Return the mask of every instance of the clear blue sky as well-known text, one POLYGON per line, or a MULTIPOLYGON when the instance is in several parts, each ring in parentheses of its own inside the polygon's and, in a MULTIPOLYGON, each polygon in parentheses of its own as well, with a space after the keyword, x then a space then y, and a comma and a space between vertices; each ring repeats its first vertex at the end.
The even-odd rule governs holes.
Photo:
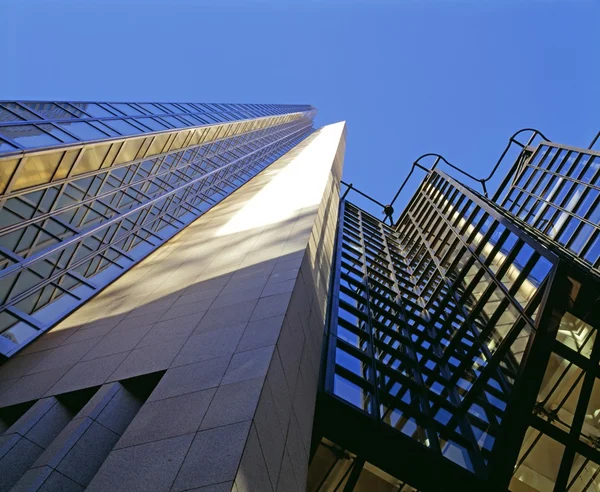
POLYGON ((318 125, 347 120, 348 138, 344 178, 385 201, 390 199, 416 157, 426 152, 438 152, 477 175, 487 174, 512 132, 527 125, 541 129, 550 139, 585 148, 600 127, 600 0, 496 0, 415 1, 405 0, 289 0, 236 1, 228 0, 0 0, 1 98, 92 100, 309 103, 319 108, 318 125))

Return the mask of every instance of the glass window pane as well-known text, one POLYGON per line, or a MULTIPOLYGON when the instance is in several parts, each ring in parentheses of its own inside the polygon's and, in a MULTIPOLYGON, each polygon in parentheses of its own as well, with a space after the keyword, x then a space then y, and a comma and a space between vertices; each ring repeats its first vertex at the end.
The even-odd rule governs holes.
POLYGON ((50 124, 40 124, 38 126, 47 132, 58 138, 63 142, 68 143, 77 141, 76 139, 66 133, 55 126, 50 124))
POLYGON ((576 233, 569 247, 574 253, 579 254, 586 243, 594 232, 594 228, 588 224, 583 224, 576 233))
POLYGON ((1 107, 0 108, 0 123, 17 121, 21 121, 24 119, 20 117, 5 109, 1 107))
POLYGON ((25 102, 24 105, 33 110, 38 114, 49 120, 66 119, 76 118, 76 116, 72 114, 53 103, 45 102, 25 102))
POLYGON ((592 327, 569 312, 566 312, 561 320, 557 335, 557 340, 567 346, 571 348, 589 359, 596 334, 596 331, 592 327))
POLYGON ((339 375, 335 373, 334 380, 334 394, 354 405, 370 413, 371 411, 371 396, 369 392, 339 375))
POLYGON ((135 116, 142 115, 143 113, 128 104, 120 103, 112 103, 111 106, 117 109, 123 113, 128 116, 135 116))
POLYGON ((137 120, 139 123, 144 125, 152 130, 157 131, 168 129, 168 127, 162 124, 155 119, 153 118, 139 118, 141 119, 137 120))
POLYGON ((570 492, 595 492, 600 490, 600 473, 599 471, 600 465, 589 459, 584 457, 576 452, 567 484, 567 490, 570 492))
POLYGON ((39 332, 38 330, 27 324, 23 322, 18 322, 10 328, 3 332, 1 336, 11 341, 16 344, 20 344, 25 342, 32 336, 39 332))
POLYGON ((549 491, 553 491, 564 450, 564 446, 556 441, 534 429, 530 428, 527 433, 521 449, 518 465, 511 482, 510 489, 516 491, 525 489, 518 484, 520 482, 530 487, 524 490, 533 490, 542 492, 549 491))
POLYGON ((3 103, 3 106, 22 117, 27 121, 40 120, 41 118, 35 115, 31 112, 26 109, 22 106, 16 103, 3 103))
POLYGON ((597 231, 595 238, 591 242, 583 256, 584 260, 592 264, 596 263, 600 257, 600 235, 597 231))
POLYGON ((582 181, 590 183, 600 167, 600 159, 591 157, 588 165, 584 172, 580 178, 582 181))
POLYGON ((60 105, 61 107, 65 108, 70 112, 77 116, 77 117, 86 118, 89 116, 87 115, 78 108, 74 106, 71 104, 65 102, 61 102, 60 105))
POLYGON ((5 141, 1 139, 0 140, 0 153, 10 152, 16 150, 17 150, 17 148, 5 141))
POLYGON ((70 123, 61 123, 60 126, 64 128, 71 133, 75 135, 82 140, 91 140, 105 138, 107 137, 107 135, 85 122, 74 122, 70 123))
POLYGON ((590 211, 588 215, 588 220, 589 220, 595 224, 599 224, 600 222, 600 202, 596 202, 596 203, 590 211))
POLYGON ((448 441, 442 448, 442 453, 444 456, 462 467, 471 471, 474 471, 468 452, 465 447, 459 444, 452 441, 448 441))
POLYGON ((129 135, 141 133, 142 131, 124 120, 108 120, 103 123, 111 127, 117 131, 121 133, 121 135, 129 135))
POLYGON ((159 107, 153 104, 141 103, 137 104, 142 107, 151 113, 156 115, 159 114, 166 114, 166 111, 165 111, 159 107))
POLYGON ((175 127, 178 128, 186 126, 182 121, 174 117, 168 116, 163 116, 162 119, 170 123, 175 127))
POLYGON ((89 115, 93 117, 111 117, 117 115, 110 112, 97 104, 93 103, 72 103, 77 107, 84 111, 89 115))
POLYGON ((336 353, 335 362, 342 367, 367 380, 369 379, 370 365, 366 363, 354 356, 343 350, 338 347, 336 349, 336 353))
POLYGON ((528 276, 529 280, 537 287, 539 287, 546 277, 550 271, 552 267, 552 263, 545 258, 541 256, 536 262, 528 276))
POLYGON ((27 148, 31 148, 55 145, 61 143, 59 140, 50 135, 33 125, 17 125, 19 126, 3 127, 0 130, 4 135, 27 148))

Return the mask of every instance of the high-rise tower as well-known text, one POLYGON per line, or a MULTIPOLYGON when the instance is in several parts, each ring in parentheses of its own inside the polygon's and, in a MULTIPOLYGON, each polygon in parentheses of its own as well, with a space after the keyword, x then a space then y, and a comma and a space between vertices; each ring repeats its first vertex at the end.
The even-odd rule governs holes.
POLYGON ((595 334, 600 327, 599 225, 600 154, 592 149, 580 149, 551 143, 534 131, 526 144, 511 138, 520 148, 514 164, 493 197, 488 198, 486 184, 490 178, 476 178, 449 164, 450 172, 473 186, 469 187, 441 170, 447 162, 440 155, 429 169, 418 160, 413 167, 425 172, 425 178, 397 221, 390 226, 348 201, 345 192, 340 212, 322 388, 318 401, 308 490, 465 491, 600 491, 600 456, 598 449, 600 402, 600 344, 595 334))
POLYGON ((0 107, 0 355, 0 490, 268 492, 357 492, 432 491, 592 492, 600 490, 600 245, 600 152, 555 144, 533 129, 516 133, 487 178, 474 177, 436 155, 431 167, 419 158, 410 170, 425 174, 407 206, 395 215, 396 197, 387 206, 340 180, 345 146, 344 123, 314 129, 312 106, 156 103, 1 102, 0 107), (515 158, 494 194, 489 196, 490 181, 516 147, 515 158))
POLYGON ((0 352, 5 360, 0 369, 0 490, 232 490, 289 490, 305 488, 339 194, 344 147, 344 124, 313 129, 314 107, 301 105, 142 103, 4 102, 0 104, 0 251, 2 259, 0 274, 0 352))

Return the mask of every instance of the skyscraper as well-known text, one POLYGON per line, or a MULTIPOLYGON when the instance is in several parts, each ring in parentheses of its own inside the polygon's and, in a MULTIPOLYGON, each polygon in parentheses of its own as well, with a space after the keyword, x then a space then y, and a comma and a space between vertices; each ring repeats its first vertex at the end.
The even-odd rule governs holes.
POLYGON ((259 490, 304 488, 320 357, 344 148, 344 124, 313 129, 314 108, 305 105, 30 102, 1 102, 0 106, 1 218, 1 353, 5 360, 0 369, 0 490, 259 490))
POLYGON ((472 189, 442 170, 444 160, 440 155, 429 169, 417 161, 413 167, 426 172, 423 181, 392 227, 343 198, 341 204, 322 390, 318 400, 308 490, 425 490, 600 491, 600 455, 598 451, 600 400, 599 372, 600 350, 595 331, 600 328, 599 227, 600 154, 590 149, 579 149, 549 142, 535 132, 526 144, 510 139, 522 148, 493 198, 487 198, 486 178, 476 178, 451 165, 450 171, 472 185, 472 189))
POLYGON ((430 167, 417 159, 412 170, 424 178, 404 209, 394 213, 395 197, 388 206, 340 182, 345 144, 344 123, 313 129, 314 108, 310 106, 154 103, 1 102, 0 107, 0 251, 2 255, 0 324, 0 490, 329 491, 599 491, 600 342, 595 338, 600 321, 600 152, 554 144, 538 132, 517 132, 506 149, 517 147, 515 159, 493 196, 487 196, 491 176, 507 164, 506 151, 487 178, 473 177, 438 156, 430 167))

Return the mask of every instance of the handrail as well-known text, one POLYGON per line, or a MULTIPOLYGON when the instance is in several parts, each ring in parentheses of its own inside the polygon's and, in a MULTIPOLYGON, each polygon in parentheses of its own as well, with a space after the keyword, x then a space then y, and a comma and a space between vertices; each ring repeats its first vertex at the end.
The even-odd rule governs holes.
MULTIPOLYGON (((535 138, 539 136, 546 141, 550 140, 540 131, 533 128, 523 128, 514 133, 509 139, 505 148, 489 174, 486 178, 478 178, 450 162, 442 155, 435 153, 426 153, 417 158, 412 164, 410 171, 401 184, 390 203, 385 205, 367 194, 354 187, 353 183, 340 182, 347 187, 341 198, 344 200, 350 191, 354 191, 382 208, 384 216, 383 222, 389 218, 390 224, 394 224, 393 217, 394 210, 393 206, 415 170, 417 168, 429 173, 436 169, 438 165, 442 162, 451 168, 481 185, 484 196, 488 198, 487 182, 492 179, 513 144, 519 146, 522 150, 517 159, 518 164, 523 151, 529 147, 535 138), (526 143, 517 140, 517 137, 524 132, 533 132, 526 143), (429 157, 436 157, 432 166, 428 167, 422 164, 421 161, 429 157)), ((496 192, 496 196, 506 185, 506 178, 496 192)), ((600 131, 592 143, 592 146, 600 136, 600 131)), ((513 166, 512 172, 518 171, 517 166, 513 166)))
POLYGON ((546 141, 550 140, 540 131, 532 128, 524 128, 512 134, 504 150, 489 174, 486 178, 478 178, 465 171, 459 167, 449 162, 446 158, 439 154, 433 153, 423 154, 413 162, 410 172, 406 177, 390 203, 389 207, 392 207, 416 168, 417 167, 429 173, 435 169, 441 161, 450 167, 481 185, 484 195, 488 198, 488 192, 486 184, 495 174, 513 143, 525 150, 538 135, 546 141), (533 132, 527 143, 524 144, 517 140, 517 136, 526 131, 533 132), (426 157, 434 157, 436 158, 433 164, 430 168, 424 166, 419 162, 426 157))
POLYGON ((390 225, 393 225, 393 221, 392 217, 393 213, 393 208, 389 205, 385 205, 380 202, 369 195, 365 193, 354 187, 353 183, 346 183, 342 179, 341 184, 346 186, 347 188, 341 197, 341 200, 344 200, 350 191, 354 191, 382 208, 385 215, 384 221, 389 218, 390 222, 390 225))

